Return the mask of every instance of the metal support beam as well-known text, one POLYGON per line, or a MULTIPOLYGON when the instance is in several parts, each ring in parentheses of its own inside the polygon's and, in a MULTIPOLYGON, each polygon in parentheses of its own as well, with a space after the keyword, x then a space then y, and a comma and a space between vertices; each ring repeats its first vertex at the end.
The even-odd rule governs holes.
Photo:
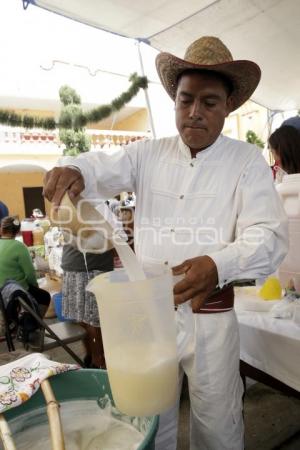
MULTIPOLYGON (((145 96, 147 108, 148 110, 150 122, 151 131, 154 138, 156 138, 156 134, 155 130, 153 117, 151 107, 149 96, 148 89, 144 89, 145 96)), ((145 74, 142 56, 140 46, 140 41, 136 41, 136 46, 137 44, 139 58, 141 71, 142 76, 146 76, 145 74)))

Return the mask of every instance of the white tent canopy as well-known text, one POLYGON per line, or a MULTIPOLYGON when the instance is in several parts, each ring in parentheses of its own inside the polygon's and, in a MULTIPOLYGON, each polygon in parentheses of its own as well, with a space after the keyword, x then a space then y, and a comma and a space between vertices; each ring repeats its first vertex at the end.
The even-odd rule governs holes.
POLYGON ((194 40, 203 35, 215 35, 222 39, 232 52, 235 59, 250 59, 258 63, 262 69, 262 80, 252 99, 272 110, 288 110, 300 108, 300 0, 153 0, 149 1, 133 0, 86 0, 79 2, 75 0, 32 0, 36 5, 108 31, 132 38, 145 40, 158 50, 169 51, 180 57, 184 55, 185 48, 194 40))
MULTIPOLYGON (((173 103, 159 82, 154 61, 158 51, 150 46, 130 38, 121 37, 50 12, 42 8, 37 8, 30 5, 25 11, 21 0, 2 0, 0 4, 0 40, 6 44, 0 47, 0 109, 31 109, 55 112, 57 118, 61 107, 58 92, 60 87, 66 84, 76 89, 82 100, 83 109, 89 109, 102 104, 109 103, 117 96, 128 89, 130 84, 128 78, 134 72, 142 73, 139 57, 141 53, 146 75, 150 82, 148 91, 154 123, 148 122, 147 128, 153 131, 157 137, 176 134, 175 123, 172 119, 173 103)), ((129 119, 132 115, 149 106, 145 97, 145 91, 141 91, 123 108, 101 123, 107 129, 118 128, 118 122, 129 119)))

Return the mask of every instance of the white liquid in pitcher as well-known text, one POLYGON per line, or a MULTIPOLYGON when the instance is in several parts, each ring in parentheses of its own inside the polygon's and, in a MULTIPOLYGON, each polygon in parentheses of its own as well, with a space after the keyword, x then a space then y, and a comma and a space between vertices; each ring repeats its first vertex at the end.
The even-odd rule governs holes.
MULTIPOLYGON (((154 350, 137 345, 126 348, 125 346, 112 352, 107 361, 109 378, 114 400, 118 409, 124 413, 133 416, 148 416, 158 414, 166 410, 175 404, 177 398, 178 382, 178 363, 177 358, 173 358, 163 357, 157 354, 157 348, 154 350)), ((162 354, 168 354, 168 352, 161 351, 162 354)))
MULTIPOLYGON (((95 401, 76 401, 61 403, 61 413, 66 450, 136 450, 144 439, 143 435, 131 425, 115 419, 99 408, 95 401)), ((40 425, 32 426, 21 432, 13 433, 17 450, 51 450, 51 444, 49 426, 49 422, 40 425)))

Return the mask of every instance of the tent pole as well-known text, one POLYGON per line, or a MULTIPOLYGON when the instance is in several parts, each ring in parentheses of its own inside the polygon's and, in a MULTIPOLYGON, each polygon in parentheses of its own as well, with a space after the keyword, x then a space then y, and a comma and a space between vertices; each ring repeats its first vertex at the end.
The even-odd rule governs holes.
MULTIPOLYGON (((277 113, 281 112, 282 115, 282 111, 278 110, 274 110, 267 108, 267 120, 268 134, 268 138, 269 138, 272 132, 272 129, 274 117, 277 113)), ((269 158, 269 164, 271 165, 273 161, 270 150, 268 154, 269 158)))
MULTIPOLYGON (((267 108, 267 140, 268 140, 271 134, 273 118, 273 112, 271 109, 267 108)), ((273 160, 271 152, 268 147, 268 144, 267 147, 267 153, 268 161, 267 161, 270 166, 272 166, 272 164, 273 160)))
MULTIPOLYGON (((151 106, 148 92, 148 88, 146 89, 144 89, 145 96, 150 122, 151 131, 154 138, 156 138, 156 134, 155 130, 154 123, 151 106)), ((142 76, 145 76, 145 74, 142 56, 140 46, 140 41, 137 40, 136 42, 138 50, 139 59, 142 76)))
POLYGON ((271 109, 268 108, 267 110, 267 114, 268 130, 268 137, 270 136, 272 128, 272 125, 274 113, 271 109))

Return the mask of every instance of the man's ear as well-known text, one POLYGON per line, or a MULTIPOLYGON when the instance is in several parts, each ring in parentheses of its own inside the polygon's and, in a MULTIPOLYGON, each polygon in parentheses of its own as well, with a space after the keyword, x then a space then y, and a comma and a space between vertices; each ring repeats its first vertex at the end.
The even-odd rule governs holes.
POLYGON ((230 94, 230 96, 228 96, 226 102, 227 112, 226 117, 232 112, 233 108, 233 98, 230 94))

